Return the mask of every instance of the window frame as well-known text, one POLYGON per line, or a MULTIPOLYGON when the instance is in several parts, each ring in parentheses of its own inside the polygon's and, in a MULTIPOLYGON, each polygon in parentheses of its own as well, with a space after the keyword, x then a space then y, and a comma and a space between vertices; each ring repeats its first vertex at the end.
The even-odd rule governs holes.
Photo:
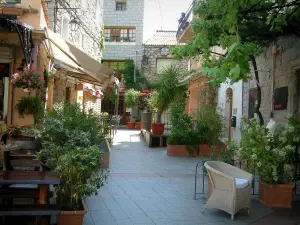
POLYGON ((104 31, 105 42, 136 42, 136 28, 130 27, 106 27, 105 26, 104 31))
POLYGON ((127 3, 125 2, 116 2, 116 5, 115 10, 118 11, 126 11, 127 9, 127 3), (119 6, 121 7, 118 7, 119 6))

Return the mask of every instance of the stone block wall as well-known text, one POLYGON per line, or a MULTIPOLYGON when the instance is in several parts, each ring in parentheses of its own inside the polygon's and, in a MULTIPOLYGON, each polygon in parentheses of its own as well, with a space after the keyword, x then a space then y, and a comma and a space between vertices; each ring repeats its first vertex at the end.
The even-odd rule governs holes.
POLYGON ((136 61, 135 51, 138 50, 137 56, 137 60, 136 65, 140 68, 143 52, 142 41, 143 43, 143 33, 144 11, 144 0, 127 0, 127 10, 123 11, 116 11, 116 0, 104 0, 104 25, 107 27, 136 27, 136 42, 115 42, 105 43, 105 48, 102 59, 105 60, 124 60, 130 58, 136 61))
POLYGON ((63 73, 60 73, 59 77, 61 80, 60 84, 58 85, 52 84, 54 85, 53 90, 53 104, 64 102, 66 101, 66 91, 67 87, 70 87, 71 89, 71 103, 75 103, 76 101, 77 93, 75 89, 76 80, 66 75, 62 72, 63 73))
POLYGON ((70 21, 74 18, 81 20, 81 25, 78 25, 75 30, 71 31, 71 26, 69 26, 69 34, 68 41, 78 48, 80 49, 93 58, 99 60, 100 56, 101 28, 103 21, 103 0, 70 0, 66 1, 62 1, 58 4, 58 8, 65 8, 63 9, 58 9, 57 14, 56 23, 54 20, 54 15, 55 1, 49 1, 47 6, 52 30, 59 34, 61 33, 61 27, 63 15, 69 17, 70 21), (68 8, 79 8, 75 10, 73 9, 65 9, 68 8))
MULTIPOLYGON (((157 66, 157 59, 162 58, 168 59, 172 59, 172 56, 170 52, 170 47, 173 47, 171 46, 166 46, 148 45, 144 45, 143 48, 144 46, 143 54, 147 57, 148 61, 148 63, 146 64, 142 64, 142 74, 146 76, 148 80, 152 80, 155 78, 157 66)), ((188 69, 188 64, 189 64, 188 60, 182 60, 180 61, 176 61, 180 66, 182 68, 187 71, 188 69)))
MULTIPOLYGON (((273 104, 273 89, 287 86, 289 91, 288 94, 288 105, 287 110, 274 110, 274 118, 279 123, 286 123, 286 117, 288 113, 295 114, 299 113, 298 110, 300 100, 299 96, 299 85, 297 88, 297 77, 299 77, 300 61, 300 39, 296 36, 292 35, 290 36, 284 36, 280 37, 264 49, 264 53, 256 58, 258 68, 261 90, 262 88, 262 100, 260 109, 263 116, 265 125, 269 122, 270 112, 272 112, 273 104), (275 45, 279 50, 279 54, 273 56, 272 52, 275 45)), ((243 84, 243 116, 248 116, 249 102, 249 90, 252 88, 256 88, 256 82, 252 80, 243 84)), ((254 76, 254 71, 252 71, 250 75, 254 76)))

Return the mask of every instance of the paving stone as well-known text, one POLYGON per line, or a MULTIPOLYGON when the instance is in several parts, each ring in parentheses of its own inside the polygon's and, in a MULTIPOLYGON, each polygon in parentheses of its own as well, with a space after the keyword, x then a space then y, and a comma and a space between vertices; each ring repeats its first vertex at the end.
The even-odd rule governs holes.
MULTIPOLYGON (((84 218, 84 225, 145 225, 149 224, 154 225, 241 225, 247 225, 260 218, 271 213, 273 211, 266 208, 258 202, 256 198, 253 198, 253 205, 252 215, 248 217, 247 213, 242 211, 236 215, 236 221, 231 221, 229 214, 216 209, 207 209, 203 215, 201 212, 205 203, 202 195, 197 195, 197 200, 193 200, 194 186, 194 176, 195 166, 199 159, 195 158, 167 157, 166 152, 166 148, 149 149, 143 142, 133 138, 131 143, 129 137, 130 133, 138 133, 138 131, 118 130, 110 156, 110 175, 108 180, 108 184, 101 188, 98 196, 90 197, 86 199, 86 204, 90 212, 90 217, 84 218)), ((202 191, 202 178, 199 174, 197 190, 198 192, 202 191)), ((207 187, 207 183, 205 179, 205 190, 207 187)))

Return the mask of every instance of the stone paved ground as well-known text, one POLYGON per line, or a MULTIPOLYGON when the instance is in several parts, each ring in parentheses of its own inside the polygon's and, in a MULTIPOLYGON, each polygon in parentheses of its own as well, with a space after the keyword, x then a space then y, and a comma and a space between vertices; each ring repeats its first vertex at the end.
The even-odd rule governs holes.
MULTIPOLYGON (((166 148, 148 148, 138 136, 133 136, 130 141, 129 134, 138 134, 139 131, 119 130, 115 139, 111 154, 110 165, 110 176, 107 185, 100 190, 100 194, 86 199, 86 203, 89 213, 85 216, 84 225, 130 225, 135 224, 178 225, 227 225, 231 224, 244 225, 249 224, 271 213, 273 211, 264 207, 254 198, 253 203, 252 215, 248 216, 246 210, 236 215, 235 221, 231 221, 228 214, 218 210, 207 209, 204 215, 201 212, 205 202, 203 197, 199 195, 197 200, 193 200, 194 182, 194 174, 195 166, 199 159, 195 158, 182 158, 168 157, 166 154, 166 148)), ((199 191, 202 186, 199 182, 199 191)))

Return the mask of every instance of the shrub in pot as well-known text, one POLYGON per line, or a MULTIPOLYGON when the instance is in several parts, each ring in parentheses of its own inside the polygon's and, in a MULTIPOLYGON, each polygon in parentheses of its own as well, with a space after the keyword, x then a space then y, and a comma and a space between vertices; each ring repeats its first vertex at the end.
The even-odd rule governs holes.
POLYGON ((273 136, 268 130, 268 129, 258 125, 255 119, 249 119, 251 120, 244 119, 245 124, 242 131, 241 146, 241 156, 246 162, 246 169, 251 172, 256 171, 260 179, 259 184, 259 200, 268 207, 277 207, 292 208, 292 194, 293 184, 290 184, 291 180, 291 165, 293 158, 299 154, 296 146, 300 144, 299 142, 300 128, 299 124, 295 127, 289 122, 288 128, 278 134, 273 136))
POLYGON ((210 156, 213 154, 217 154, 222 149, 226 148, 224 144, 220 140, 222 136, 224 128, 224 119, 219 109, 213 105, 207 104, 200 104, 198 108, 197 113, 193 116, 196 118, 195 123, 195 129, 198 136, 199 144, 199 152, 200 156, 210 156))
POLYGON ((198 145, 199 147, 198 138, 196 132, 193 128, 193 121, 192 117, 185 112, 185 103, 172 103, 170 108, 171 110, 171 116, 170 116, 172 128, 171 133, 167 140, 167 154, 170 156, 198 156, 198 145))
POLYGON ((141 129, 141 122, 138 118, 136 121, 135 119, 135 126, 137 129, 141 129))
POLYGON ((152 133, 155 134, 160 135, 164 133, 164 125, 162 122, 162 115, 165 110, 167 110, 170 105, 173 101, 181 102, 185 100, 186 98, 187 83, 182 81, 186 74, 178 64, 171 64, 163 69, 160 73, 158 73, 155 80, 153 85, 156 91, 151 96, 148 103, 150 104, 152 111, 156 113, 155 121, 152 125, 152 133))
POLYGON ((56 172, 60 177, 61 181, 60 185, 55 186, 56 196, 57 203, 61 205, 63 211, 57 218, 58 225, 72 224, 73 225, 81 225, 85 211, 83 207, 82 201, 85 197, 97 194, 97 190, 103 185, 107 178, 107 173, 105 169, 100 169, 102 160, 103 152, 99 147, 107 135, 103 131, 100 118, 84 114, 81 110, 79 105, 66 103, 62 103, 54 106, 53 111, 47 114, 44 119, 43 124, 40 129, 36 131, 41 143, 41 149, 36 156, 45 166, 48 170, 56 172))
MULTIPOLYGON (((139 101, 139 98, 140 92, 133 89, 128 89, 130 90, 127 90, 124 97, 125 99, 125 104, 127 108, 131 108, 137 105, 138 105, 139 101)), ((132 129, 136 127, 135 126, 134 120, 133 122, 131 117, 131 121, 126 124, 128 124, 128 128, 132 129)))

